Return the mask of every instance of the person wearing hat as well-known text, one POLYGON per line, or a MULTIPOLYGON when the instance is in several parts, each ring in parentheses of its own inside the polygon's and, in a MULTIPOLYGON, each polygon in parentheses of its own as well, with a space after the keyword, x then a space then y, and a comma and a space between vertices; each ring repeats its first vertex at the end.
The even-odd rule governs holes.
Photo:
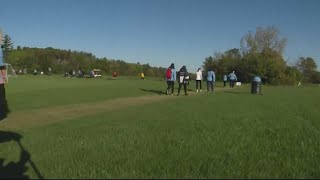
POLYGON ((2 33, 0 30, 0 47, 1 45, 0 52, 0 120, 6 118, 8 111, 8 107, 6 99, 5 90, 5 85, 4 85, 7 80, 6 65, 4 62, 2 50, 3 46, 2 45, 2 33))

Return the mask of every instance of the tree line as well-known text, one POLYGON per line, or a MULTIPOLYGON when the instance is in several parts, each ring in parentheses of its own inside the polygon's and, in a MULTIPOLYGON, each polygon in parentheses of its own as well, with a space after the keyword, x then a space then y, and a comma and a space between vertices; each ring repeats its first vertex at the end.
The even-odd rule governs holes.
MULTIPOLYGON (((42 71, 46 73, 50 66, 52 73, 59 74, 63 74, 66 72, 82 70, 86 73, 94 69, 100 69, 103 74, 107 74, 111 75, 114 71, 121 76, 136 76, 143 72, 146 76, 157 77, 161 77, 165 75, 166 68, 158 67, 153 67, 148 64, 132 63, 128 63, 122 60, 118 60, 103 58, 96 58, 93 54, 81 51, 76 51, 56 49, 51 47, 45 48, 33 48, 16 46, 18 47, 16 49, 12 48, 4 48, 4 54, 6 62, 10 64, 14 69, 19 70, 27 69, 27 73, 32 73, 35 69, 38 71, 42 71)), ((7 40, 12 46, 11 40, 7 40)))
MULTIPOLYGON (((256 28, 256 32, 249 32, 243 36, 240 42, 240 48, 232 48, 224 52, 216 53, 212 56, 206 57, 203 63, 203 68, 206 73, 210 69, 215 71, 218 81, 224 74, 228 74, 234 70, 238 76, 238 80, 242 82, 250 82, 255 75, 259 75, 264 83, 278 85, 278 84, 289 85, 293 85, 298 82, 315 83, 320 83, 320 73, 317 69, 317 65, 312 57, 300 57, 294 65, 290 65, 283 57, 283 53, 288 39, 280 37, 279 31, 275 26, 270 26, 265 28, 261 27, 256 28)), ((62 74, 71 70, 81 70, 87 72, 95 68, 101 69, 102 73, 106 74, 110 74, 115 71, 120 75, 131 76, 135 76, 143 72, 146 76, 157 77, 164 77, 166 68, 160 67, 152 67, 148 64, 132 63, 128 63, 122 60, 118 60, 103 58, 97 58, 92 54, 87 52, 56 49, 50 47, 46 48, 36 48, 22 47, 18 46, 14 49, 11 38, 5 34, 3 42, 3 49, 6 62, 10 64, 16 69, 22 69, 26 68, 30 74, 35 69, 45 71, 50 67, 53 73, 62 74)))
POLYGON ((270 26, 265 28, 260 27, 256 28, 256 32, 249 32, 243 36, 240 42, 240 48, 233 48, 221 53, 215 53, 214 56, 210 56, 205 59, 203 67, 206 72, 209 69, 213 69, 218 76, 217 77, 221 79, 224 74, 228 74, 234 70, 241 82, 250 82, 255 75, 257 75, 261 77, 263 83, 278 85, 280 84, 285 85, 293 85, 299 82, 312 83, 320 83, 320 73, 317 69, 317 65, 312 57, 301 57, 292 65, 285 61, 282 55, 286 45, 287 39, 279 37, 279 31, 275 26, 270 26))

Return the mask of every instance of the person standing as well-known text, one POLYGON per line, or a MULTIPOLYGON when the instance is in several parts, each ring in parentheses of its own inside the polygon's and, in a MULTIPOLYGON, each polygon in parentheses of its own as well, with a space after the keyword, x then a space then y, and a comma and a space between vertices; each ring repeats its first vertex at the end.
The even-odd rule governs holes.
POLYGON ((184 91, 186 96, 188 95, 187 91, 188 77, 189 77, 188 74, 185 64, 180 70, 178 74, 179 74, 179 80, 178 78, 179 82, 178 94, 177 96, 181 95, 180 94, 180 91, 182 86, 184 87, 184 91))
POLYGON ((213 92, 214 88, 215 78, 215 74, 213 70, 212 69, 208 69, 210 70, 207 72, 207 89, 208 93, 209 91, 213 92))
POLYGON ((113 77, 113 79, 117 79, 117 72, 115 70, 112 75, 113 77))
POLYGON ((83 77, 83 73, 81 69, 79 69, 78 72, 78 77, 81 78, 83 77))
POLYGON ((140 74, 142 80, 145 80, 145 76, 143 72, 141 72, 141 76, 140 74))
POLYGON ((198 68, 197 72, 196 73, 196 92, 199 92, 199 88, 197 87, 200 87, 200 93, 202 90, 202 77, 203 79, 202 74, 201 68, 198 68))
POLYGON ((48 75, 50 76, 51 75, 51 71, 52 71, 50 66, 49 68, 48 66, 48 75))
POLYGON ((235 81, 237 81, 237 77, 234 70, 233 72, 229 74, 230 88, 234 88, 235 81))
POLYGON ((169 68, 168 68, 166 73, 167 87, 166 94, 168 95, 171 88, 171 94, 173 97, 174 91, 174 83, 176 80, 176 71, 174 65, 174 63, 172 63, 169 68))
POLYGON ((225 74, 223 77, 224 87, 225 89, 226 83, 228 79, 227 75, 225 74))
POLYGON ((4 85, 7 80, 6 68, 6 64, 4 62, 2 50, 3 46, 2 45, 2 33, 0 30, 0 47, 1 45, 0 52, 0 120, 2 120, 7 117, 7 114, 9 111, 6 98, 5 91, 5 85, 4 85))
POLYGON ((75 70, 72 70, 72 77, 75 78, 76 77, 76 73, 75 70))

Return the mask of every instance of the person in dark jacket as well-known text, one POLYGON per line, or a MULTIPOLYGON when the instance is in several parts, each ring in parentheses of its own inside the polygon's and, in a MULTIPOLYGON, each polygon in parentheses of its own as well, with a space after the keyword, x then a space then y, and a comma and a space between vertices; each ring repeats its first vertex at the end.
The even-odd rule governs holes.
POLYGON ((185 95, 188 95, 187 90, 187 86, 189 78, 189 77, 185 64, 180 70, 178 74, 179 77, 178 78, 179 85, 178 92, 178 96, 180 95, 180 91, 183 84, 185 95))

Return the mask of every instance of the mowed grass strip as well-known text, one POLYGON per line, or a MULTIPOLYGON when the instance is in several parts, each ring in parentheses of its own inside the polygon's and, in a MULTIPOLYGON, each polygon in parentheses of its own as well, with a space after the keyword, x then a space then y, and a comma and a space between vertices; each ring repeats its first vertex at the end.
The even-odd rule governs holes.
MULTIPOLYGON (((32 76, 22 76, 21 78, 14 81, 8 89, 9 93, 8 98, 10 109, 13 109, 6 120, 2 122, 1 127, 5 129, 19 129, 40 126, 79 117, 93 115, 106 111, 110 111, 130 106, 138 106, 158 101, 173 99, 169 96, 165 96, 164 92, 167 84, 163 81, 152 81, 130 80, 126 79, 122 80, 110 80, 101 78, 93 79, 86 79, 64 78, 55 76, 51 77, 43 76, 36 77, 32 76), (31 86, 25 87, 27 81, 31 86), (26 101, 32 97, 34 101, 26 101), (18 98, 21 93, 24 98, 18 98), (66 93, 69 90, 72 94, 66 93), (93 89, 88 92, 88 88, 93 89), (27 99, 23 103, 23 99, 27 99), (102 96, 106 94, 109 96, 102 96), (29 108, 34 107, 33 110, 29 108), (83 101, 81 103, 79 99, 83 101), (39 104, 42 104, 41 108, 39 104)), ((193 82, 188 88, 189 95, 196 95, 192 92, 193 82)), ((221 88, 216 88, 215 91, 224 90, 221 88)), ((177 93, 177 86, 175 90, 175 96, 177 93)), ((181 96, 185 95, 182 91, 181 96)))
POLYGON ((27 110, 15 112, 11 113, 6 120, 2 124, 3 129, 18 129, 29 128, 39 126, 43 126, 49 124, 67 120, 84 116, 88 116, 98 114, 98 113, 110 111, 128 107, 131 106, 139 106, 158 101, 164 100, 169 98, 169 96, 160 96, 151 95, 147 96, 122 98, 113 99, 101 102, 93 103, 77 104, 62 106, 53 107, 47 108, 43 108, 32 110, 27 110))
MULTIPOLYGON (((158 101, 142 106, 131 106, 91 116, 87 116, 36 128, 21 130, 17 131, 24 136, 22 142, 31 154, 34 161, 45 178, 213 178, 318 178, 320 174, 319 130, 320 128, 318 106, 319 108, 319 97, 318 88, 303 88, 265 87, 263 95, 251 95, 248 88, 238 88, 232 91, 220 92, 213 94, 204 93, 199 96, 176 98, 172 101, 158 101)), ((14 143, 1 144, 0 156, 15 159, 18 155, 18 149, 14 143)), ((35 177, 33 171, 29 168, 28 175, 35 177)))
POLYGON ((146 91, 151 90, 150 88, 156 89, 163 92, 165 91, 165 82, 160 80, 156 81, 157 80, 133 80, 124 78, 116 80, 111 80, 107 77, 99 78, 66 78, 59 76, 34 76, 29 75, 25 76, 19 76, 16 78, 11 78, 8 84, 6 84, 6 91, 7 97, 11 111, 14 112, 22 110, 32 110, 42 108, 61 106, 76 104, 91 103, 125 97, 135 97, 153 94, 155 94, 151 92, 146 91))

